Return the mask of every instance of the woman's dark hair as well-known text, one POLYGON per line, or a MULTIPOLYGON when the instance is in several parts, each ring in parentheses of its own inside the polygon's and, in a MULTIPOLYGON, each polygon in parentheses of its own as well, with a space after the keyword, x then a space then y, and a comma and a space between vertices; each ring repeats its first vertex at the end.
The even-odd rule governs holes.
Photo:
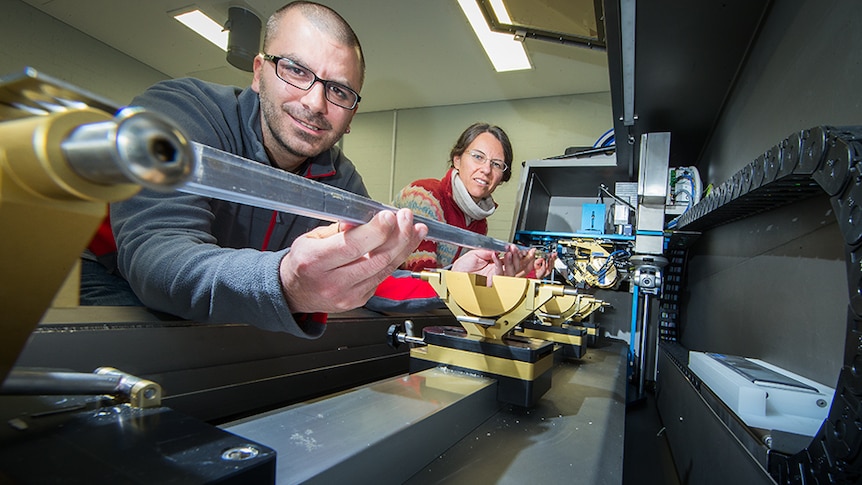
POLYGON ((462 155, 470 144, 482 133, 490 133, 501 143, 504 155, 504 161, 507 167, 502 176, 502 182, 508 181, 511 177, 513 157, 513 151, 508 136, 503 129, 497 126, 486 123, 479 122, 471 125, 462 133, 450 152, 449 159, 449 167, 454 166, 454 157, 462 155))

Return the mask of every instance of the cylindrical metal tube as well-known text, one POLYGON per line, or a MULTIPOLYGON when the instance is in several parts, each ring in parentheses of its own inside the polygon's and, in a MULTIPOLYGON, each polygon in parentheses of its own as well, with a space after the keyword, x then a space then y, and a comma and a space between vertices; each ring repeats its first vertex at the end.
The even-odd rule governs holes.
POLYGON ((423 338, 410 335, 406 333, 399 333, 395 335, 399 342, 406 343, 411 346, 420 346, 425 345, 423 338))
POLYGON ((253 72, 253 62, 260 50, 261 20, 254 12, 241 5, 233 5, 228 8, 228 27, 229 33, 227 53, 227 61, 232 65, 244 71, 253 72))
POLYGON ((478 317, 468 316, 456 316, 456 319, 460 322, 464 322, 471 323, 479 325, 488 326, 494 326, 496 322, 492 319, 478 317))
POLYGON ((125 108, 114 119, 102 122, 80 125, 61 144, 61 148, 73 170, 87 180, 105 185, 133 182, 152 189, 163 191, 170 190, 185 182, 192 172, 195 160, 190 144, 179 129, 154 113, 135 108, 125 108))
POLYGON ((90 395, 113 394, 118 392, 121 376, 91 374, 74 372, 38 371, 33 370, 12 370, 0 388, 0 394, 11 395, 90 395))

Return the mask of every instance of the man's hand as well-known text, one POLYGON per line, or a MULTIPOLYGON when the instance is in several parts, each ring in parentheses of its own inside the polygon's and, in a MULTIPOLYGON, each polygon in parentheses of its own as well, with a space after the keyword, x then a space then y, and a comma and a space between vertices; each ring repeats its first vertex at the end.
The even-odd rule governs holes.
POLYGON ((377 285, 393 272, 419 244, 427 234, 428 227, 420 223, 414 224, 412 212, 408 209, 401 209, 397 213, 382 211, 366 224, 355 226, 340 223, 318 228, 296 239, 280 265, 280 277, 283 291, 289 307, 293 313, 332 313, 344 311, 362 306, 373 295, 377 285))

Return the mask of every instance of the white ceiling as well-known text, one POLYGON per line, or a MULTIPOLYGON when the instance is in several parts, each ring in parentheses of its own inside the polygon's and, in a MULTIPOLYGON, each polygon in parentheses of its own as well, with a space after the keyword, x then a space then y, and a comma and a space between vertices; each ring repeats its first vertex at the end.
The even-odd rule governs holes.
MULTIPOLYGON (((363 112, 609 91, 607 58, 604 52, 531 39, 525 42, 534 70, 496 74, 455 0, 321 0, 346 18, 358 34, 366 55, 367 73, 360 108, 363 112)), ((250 83, 251 75, 228 65, 223 52, 173 19, 169 12, 187 7, 191 2, 221 23, 227 20, 228 7, 238 1, 204 0, 23 0, 49 15, 171 77, 192 76, 215 82, 243 86, 250 83)), ((260 15, 263 20, 288 0, 247 0, 242 4, 260 15)))

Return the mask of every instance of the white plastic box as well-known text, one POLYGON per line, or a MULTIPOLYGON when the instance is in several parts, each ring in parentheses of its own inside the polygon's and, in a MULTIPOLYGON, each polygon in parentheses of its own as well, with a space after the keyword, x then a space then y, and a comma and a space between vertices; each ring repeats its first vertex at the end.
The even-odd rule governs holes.
POLYGON ((689 367, 747 426, 772 430, 779 430, 813 437, 827 417, 834 393, 833 389, 760 360, 729 355, 689 351, 689 367))

